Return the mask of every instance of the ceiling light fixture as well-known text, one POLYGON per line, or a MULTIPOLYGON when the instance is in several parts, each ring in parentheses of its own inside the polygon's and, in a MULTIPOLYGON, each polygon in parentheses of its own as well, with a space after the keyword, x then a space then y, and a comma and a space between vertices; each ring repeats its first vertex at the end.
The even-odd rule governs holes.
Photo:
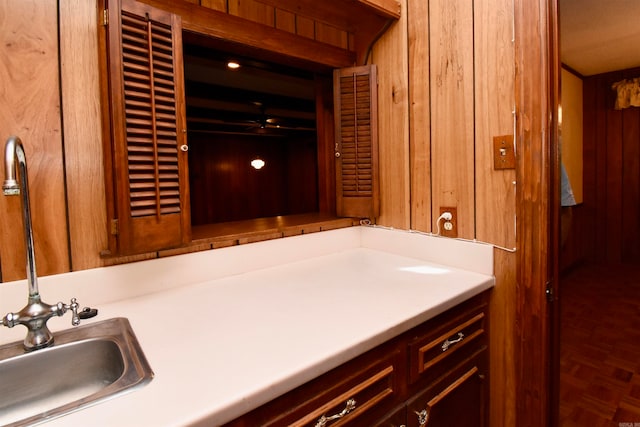
POLYGON ((227 67, 230 69, 234 70, 240 68, 240 64, 238 62, 234 61, 230 61, 227 63, 227 67))
POLYGON ((258 157, 256 157, 256 158, 252 160, 250 164, 254 169, 259 170, 263 167, 265 166, 265 161, 261 159, 258 157))

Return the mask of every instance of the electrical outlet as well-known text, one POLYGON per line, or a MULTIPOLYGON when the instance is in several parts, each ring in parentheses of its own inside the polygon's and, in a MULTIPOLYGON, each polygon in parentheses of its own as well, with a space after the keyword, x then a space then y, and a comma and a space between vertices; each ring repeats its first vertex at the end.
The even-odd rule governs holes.
POLYGON ((451 237, 453 238, 458 237, 457 220, 457 209, 454 207, 440 207, 440 216, 445 212, 451 213, 452 218, 448 221, 444 219, 441 219, 440 230, 440 235, 446 237, 451 237))

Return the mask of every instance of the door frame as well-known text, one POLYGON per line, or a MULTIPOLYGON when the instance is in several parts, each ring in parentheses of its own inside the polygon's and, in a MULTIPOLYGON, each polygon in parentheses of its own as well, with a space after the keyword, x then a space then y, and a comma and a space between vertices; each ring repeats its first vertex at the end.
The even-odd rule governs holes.
POLYGON ((558 274, 557 259, 559 240, 558 126, 559 78, 557 0, 514 0, 516 75, 515 83, 516 101, 516 134, 518 157, 516 172, 517 185, 516 208, 517 220, 516 349, 516 418, 518 427, 556 426, 558 421, 559 354, 558 349, 558 305, 555 301, 558 274))

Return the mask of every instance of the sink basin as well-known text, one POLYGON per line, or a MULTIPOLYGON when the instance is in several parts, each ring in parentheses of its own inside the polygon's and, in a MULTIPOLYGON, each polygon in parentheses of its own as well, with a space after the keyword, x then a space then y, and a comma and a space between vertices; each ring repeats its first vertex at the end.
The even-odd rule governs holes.
POLYGON ((154 376, 127 318, 113 318, 54 333, 54 346, 26 354, 20 342, 0 346, 0 420, 1 426, 21 426, 38 424, 114 397, 148 383, 154 376))

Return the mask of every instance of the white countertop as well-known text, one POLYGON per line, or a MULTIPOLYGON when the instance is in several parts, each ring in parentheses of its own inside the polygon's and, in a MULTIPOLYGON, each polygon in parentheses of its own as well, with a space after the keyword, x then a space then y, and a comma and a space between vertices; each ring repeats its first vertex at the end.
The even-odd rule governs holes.
MULTIPOLYGON (((96 321, 120 316, 128 318, 155 375, 150 383, 129 393, 49 422, 47 426, 81 425, 102 426, 178 426, 191 425, 214 426, 228 421, 284 393, 493 286, 493 248, 487 245, 371 227, 355 227, 119 266, 40 278, 42 299, 51 303, 77 296, 81 306, 90 305, 100 309, 96 321)), ((26 283, 22 281, 0 285, 0 302, 4 311, 21 309, 26 297, 26 283), (17 297, 17 305, 7 305, 17 297)), ((24 328, 0 329, 0 343, 23 339, 24 328)), ((68 327, 69 318, 56 318, 49 322, 53 331, 68 327)))

